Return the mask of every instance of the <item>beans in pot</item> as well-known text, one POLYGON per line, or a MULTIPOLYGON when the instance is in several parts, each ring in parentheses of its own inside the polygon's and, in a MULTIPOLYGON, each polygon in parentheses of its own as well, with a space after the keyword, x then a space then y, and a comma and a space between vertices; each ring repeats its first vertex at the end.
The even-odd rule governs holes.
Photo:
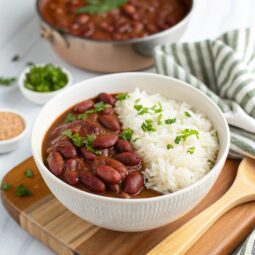
POLYGON ((160 195, 158 192, 147 189, 144 185, 144 178, 142 172, 144 167, 142 159, 135 151, 130 135, 130 130, 123 130, 122 125, 115 110, 115 104, 117 100, 123 100, 125 93, 115 94, 100 93, 97 97, 85 100, 75 105, 60 116, 54 123, 47 133, 43 145, 43 154, 45 164, 51 172, 63 181, 79 189, 89 192, 101 195, 127 199, 134 198, 152 197, 160 195))
MULTIPOLYGON (((119 4, 111 6, 105 10, 100 9, 100 5, 95 1, 77 0, 73 1, 67 0, 54 0, 54 4, 51 0, 41 0, 39 4, 39 10, 44 20, 46 21, 60 31, 69 33, 76 36, 98 40, 109 41, 116 40, 121 41, 130 39, 139 38, 160 32, 169 28, 175 25, 179 22, 189 13, 191 5, 191 0, 135 0, 123 1, 119 4), (91 4, 92 1, 95 5, 91 4)), ((104 7, 108 4, 103 3, 104 7)))

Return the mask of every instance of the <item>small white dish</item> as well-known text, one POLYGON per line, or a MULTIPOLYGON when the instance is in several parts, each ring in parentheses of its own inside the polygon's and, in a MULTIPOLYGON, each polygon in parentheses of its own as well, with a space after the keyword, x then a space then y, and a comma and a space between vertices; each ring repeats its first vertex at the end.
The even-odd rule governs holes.
POLYGON ((24 123, 24 128, 22 132, 16 136, 10 139, 6 140, 1 140, 0 143, 0 154, 3 153, 11 152, 17 148, 24 137, 27 131, 27 123, 25 117, 19 112, 15 110, 6 108, 2 108, 1 107, 0 112, 9 112, 14 113, 21 117, 24 123))
MULTIPOLYGON (((24 82, 26 78, 26 75, 31 69, 34 65, 26 68, 21 74, 18 82, 20 90, 24 97, 25 97, 32 102, 36 104, 43 105, 56 95, 60 93, 65 89, 72 84, 72 75, 67 69, 54 65, 55 66, 61 68, 62 71, 67 75, 68 79, 68 83, 62 88, 58 90, 51 92, 39 92, 33 91, 29 89, 24 86, 24 82)), ((38 64, 35 66, 44 66, 47 64, 38 64)))

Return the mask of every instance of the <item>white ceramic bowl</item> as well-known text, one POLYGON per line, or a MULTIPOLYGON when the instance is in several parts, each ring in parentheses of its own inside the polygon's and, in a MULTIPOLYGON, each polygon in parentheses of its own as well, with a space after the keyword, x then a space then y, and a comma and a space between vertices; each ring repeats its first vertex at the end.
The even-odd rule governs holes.
POLYGON ((223 115, 217 106, 205 95, 184 82, 161 75, 144 73, 124 73, 102 76, 84 81, 68 89, 62 94, 57 96, 45 105, 38 117, 35 123, 32 134, 32 151, 37 166, 47 185, 59 201, 75 214, 84 219, 94 224, 108 229, 122 231, 142 231, 156 228, 176 220, 189 211, 206 195, 216 180, 222 169, 228 153, 229 147, 229 129, 223 115), (217 160, 212 170, 204 177, 194 184, 177 192, 153 198, 139 199, 122 199, 106 197, 85 192, 77 189, 65 183, 52 174, 43 163, 42 158, 42 145, 43 139, 47 131, 55 119, 67 109, 82 100, 96 96, 98 93, 103 92, 115 93, 123 91, 132 91, 137 87, 150 93, 159 93, 165 96, 173 99, 187 102, 196 109, 206 114, 213 123, 218 133, 220 144, 217 160))
POLYGON ((17 149, 17 148, 25 135, 27 131, 27 125, 26 120, 23 115, 15 110, 6 108, 2 108, 1 107, 0 112, 11 112, 16 114, 21 117, 24 123, 24 130, 18 135, 10 139, 2 141, 0 141, 0 153, 6 153, 14 150, 17 149))
MULTIPOLYGON (((70 72, 67 69, 60 67, 63 72, 67 75, 68 79, 68 83, 62 88, 58 90, 51 92, 39 92, 33 91, 29 89, 24 86, 24 82, 26 78, 26 75, 30 70, 33 66, 34 65, 27 67, 21 74, 19 78, 18 84, 21 92, 27 99, 36 104, 42 105, 49 101, 52 98, 63 91, 65 89, 72 84, 72 76, 70 72)), ((35 66, 43 66, 47 64, 45 64, 39 64, 35 66)))

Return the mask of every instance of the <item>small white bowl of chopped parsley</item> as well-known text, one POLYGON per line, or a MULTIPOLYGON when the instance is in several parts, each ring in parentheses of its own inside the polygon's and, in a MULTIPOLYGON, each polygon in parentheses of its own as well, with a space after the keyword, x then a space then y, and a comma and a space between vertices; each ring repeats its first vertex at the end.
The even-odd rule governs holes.
POLYGON ((52 64, 35 64, 37 65, 32 65, 26 68, 21 74, 19 78, 19 87, 22 93, 26 98, 34 103, 42 105, 44 104, 67 87, 71 85, 72 81, 72 77, 71 73, 67 70, 61 67, 56 66, 52 64))

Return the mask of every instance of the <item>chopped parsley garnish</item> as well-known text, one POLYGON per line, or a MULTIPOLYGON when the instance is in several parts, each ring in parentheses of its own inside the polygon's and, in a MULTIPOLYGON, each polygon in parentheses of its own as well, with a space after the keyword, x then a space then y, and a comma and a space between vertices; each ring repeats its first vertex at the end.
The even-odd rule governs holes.
POLYGON ((166 119, 165 122, 165 124, 172 124, 176 123, 176 118, 169 118, 171 119, 166 119))
POLYGON ((34 175, 32 169, 28 168, 24 171, 24 175, 29 178, 32 178, 34 175))
POLYGON ((162 120, 163 116, 162 114, 159 114, 157 118, 157 123, 158 125, 162 125, 163 124, 162 120))
POLYGON ((190 147, 187 151, 187 153, 192 154, 195 152, 195 147, 193 146, 194 147, 190 147))
POLYGON ((71 139, 74 145, 78 147, 80 147, 85 146, 87 150, 88 150, 98 155, 102 153, 100 150, 97 150, 93 148, 92 144, 96 137, 95 135, 89 135, 85 137, 81 137, 78 133, 74 133, 69 129, 67 130, 65 130, 62 134, 66 136, 70 139, 71 139))
POLYGON ((106 104, 103 102, 99 102, 95 104, 93 109, 91 109, 83 113, 78 115, 77 119, 82 120, 87 118, 87 116, 93 113, 97 113, 102 111, 106 108, 106 104))
POLYGON ((163 111, 163 110, 162 106, 160 102, 151 107, 151 108, 143 106, 142 104, 138 104, 138 103, 140 100, 140 99, 135 101, 134 109, 137 111, 138 111, 138 115, 151 114, 154 112, 155 113, 159 113, 163 111))
POLYGON ((77 116, 76 115, 72 113, 68 113, 68 114, 65 119, 65 123, 69 123, 74 121, 77 120, 77 116))
POLYGON ((87 3, 86 6, 80 7, 75 10, 75 13, 78 14, 86 13, 93 14, 98 14, 108 12, 114 9, 117 9, 129 1, 127 0, 87 0, 86 3, 87 3))
POLYGON ((19 60, 20 58, 21 57, 17 54, 13 56, 11 60, 13 62, 15 62, 19 60))
POLYGON ((1 189, 7 191, 10 189, 10 184, 8 183, 4 183, 1 185, 1 189))
POLYGON ((32 194, 32 192, 26 188, 22 183, 21 185, 17 186, 16 189, 16 196, 20 197, 31 196, 32 194))
POLYGON ((168 150, 173 149, 173 145, 171 144, 167 144, 167 148, 168 150))
POLYGON ((185 114, 186 117, 191 117, 191 114, 190 113, 186 111, 185 114))
POLYGON ((129 128, 126 129, 125 129, 119 134, 119 138, 120 138, 122 139, 130 142, 132 139, 133 133, 134 133, 133 129, 129 128))
POLYGON ((32 66, 27 74, 24 82, 24 86, 28 89, 38 92, 50 92, 58 90, 62 88, 67 85, 68 81, 68 77, 67 75, 62 69, 51 64, 48 64, 44 66, 32 66))
POLYGON ((155 113, 159 113, 163 111, 162 105, 159 101, 157 104, 151 107, 151 111, 152 109, 155 113))
POLYGON ((178 136, 176 136, 175 141, 176 144, 179 144, 181 140, 184 141, 186 141, 187 138, 193 135, 195 135, 198 140, 199 138, 199 132, 197 130, 191 129, 185 129, 181 131, 180 131, 178 136))
POLYGON ((35 63, 30 61, 31 62, 27 62, 26 65, 29 66, 35 65, 35 63))
POLYGON ((16 78, 14 77, 7 78, 5 77, 0 77, 0 85, 6 86, 10 86, 11 85, 16 81, 16 78))
POLYGON ((144 132, 155 132, 156 130, 153 125, 153 121, 150 119, 145 120, 142 124, 141 127, 144 132))
POLYGON ((125 100, 131 97, 129 95, 128 93, 121 93, 117 95, 116 94, 115 98, 120 101, 125 100))

